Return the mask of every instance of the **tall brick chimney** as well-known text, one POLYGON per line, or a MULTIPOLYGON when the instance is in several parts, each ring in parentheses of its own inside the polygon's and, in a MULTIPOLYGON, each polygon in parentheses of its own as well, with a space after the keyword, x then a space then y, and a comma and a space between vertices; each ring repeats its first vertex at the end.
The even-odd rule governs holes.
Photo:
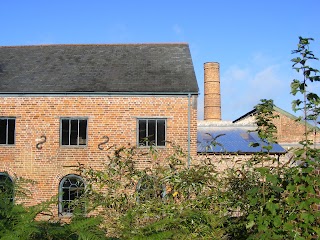
POLYGON ((221 105, 220 86, 220 82, 219 63, 215 62, 206 62, 208 63, 204 63, 204 120, 216 121, 220 121, 221 119, 221 105))

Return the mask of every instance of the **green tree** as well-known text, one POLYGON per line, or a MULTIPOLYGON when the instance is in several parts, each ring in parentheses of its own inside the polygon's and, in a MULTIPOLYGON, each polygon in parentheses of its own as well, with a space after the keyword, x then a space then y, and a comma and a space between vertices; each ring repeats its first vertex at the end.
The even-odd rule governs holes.
MULTIPOLYGON (((318 173, 320 150, 313 147, 313 143, 308 137, 309 129, 307 125, 307 120, 317 120, 319 116, 319 98, 317 94, 308 91, 308 85, 319 80, 318 70, 308 65, 310 60, 318 60, 309 49, 309 44, 312 39, 299 37, 298 49, 292 52, 300 55, 293 59, 293 68, 302 74, 302 80, 294 79, 291 85, 291 91, 293 95, 302 93, 302 100, 298 99, 293 101, 293 110, 302 110, 304 114, 305 128, 305 138, 300 142, 303 147, 295 149, 293 158, 288 162, 280 163, 277 158, 270 157, 268 153, 276 139, 275 135, 276 129, 272 119, 277 117, 273 112, 273 102, 269 100, 264 100, 256 106, 257 114, 256 118, 258 127, 257 131, 264 144, 257 146, 263 150, 242 166, 241 174, 235 169, 230 169, 230 175, 224 178, 228 190, 225 194, 226 198, 223 202, 229 208, 233 208, 232 204, 237 201, 241 217, 237 219, 239 227, 246 226, 245 233, 241 235, 239 239, 262 239, 314 239, 320 236, 320 212, 315 209, 316 205, 320 203, 319 196, 316 195, 319 190, 320 177, 318 173), (237 194, 230 194, 231 190, 237 194)), ((239 232, 231 226, 230 231, 233 236, 239 232)))

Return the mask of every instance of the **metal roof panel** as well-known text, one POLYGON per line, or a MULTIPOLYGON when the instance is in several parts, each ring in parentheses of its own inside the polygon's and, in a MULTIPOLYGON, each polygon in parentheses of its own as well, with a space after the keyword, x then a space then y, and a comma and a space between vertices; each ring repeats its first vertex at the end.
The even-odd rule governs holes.
MULTIPOLYGON (((221 153, 242 154, 250 154, 259 152, 263 151, 265 152, 267 151, 261 147, 268 145, 262 141, 258 136, 256 132, 249 131, 238 127, 239 128, 224 128, 220 129, 212 128, 199 128, 197 136, 197 149, 198 153, 216 153, 223 154, 221 153), (261 145, 258 147, 250 146, 250 143, 258 143, 261 145)), ((272 144, 272 148, 270 153, 275 154, 282 154, 286 152, 279 144, 272 144)))

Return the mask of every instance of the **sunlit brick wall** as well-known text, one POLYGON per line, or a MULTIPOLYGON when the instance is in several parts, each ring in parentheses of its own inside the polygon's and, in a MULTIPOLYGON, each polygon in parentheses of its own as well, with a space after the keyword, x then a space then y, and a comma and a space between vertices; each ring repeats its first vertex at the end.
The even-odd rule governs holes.
MULTIPOLYGON (((32 203, 37 203, 47 199, 58 193, 59 182, 67 174, 76 173, 72 166, 80 163, 100 170, 107 159, 107 155, 113 152, 105 150, 114 145, 119 146, 135 146, 137 142, 137 118, 142 117, 167 118, 167 128, 166 139, 181 145, 186 152, 188 148, 188 96, 182 96, 65 96, 19 97, 0 97, 0 117, 16 117, 16 124, 15 145, 0 145, 0 172, 7 172, 12 177, 16 176, 34 180, 36 184, 32 186, 33 198, 32 203), (88 118, 88 146, 60 146, 60 117, 83 117, 88 118), (104 147, 104 151, 99 149, 98 145, 106 140, 102 136, 108 136, 110 140, 104 147), (36 145, 43 140, 42 136, 46 136, 46 142, 40 145, 41 149, 37 149, 36 145)), ((196 107, 191 104, 191 155, 196 157, 197 112, 196 107)), ((150 166, 150 159, 147 155, 136 159, 137 167, 141 168, 150 166)), ((159 148, 160 160, 172 152, 168 146, 163 148, 159 148)), ((194 96, 191 103, 196 101, 194 96)))
MULTIPOLYGON (((273 122, 277 128, 277 140, 280 144, 285 143, 297 143, 305 138, 304 134, 305 132, 305 126, 303 122, 297 121, 279 112, 275 112, 275 114, 279 115, 279 117, 274 119, 273 122)), ((317 136, 314 131, 308 127, 307 131, 309 131, 308 135, 308 139, 318 144, 320 140, 317 136)), ((255 123, 255 117, 253 116, 249 116, 245 118, 239 121, 239 122, 244 123, 255 123)))
MULTIPOLYGON (((277 134, 278 142, 283 143, 291 143, 298 142, 304 139, 305 127, 304 123, 295 121, 294 119, 290 118, 285 115, 281 113, 275 112, 280 116, 274 120, 274 124, 276 125, 277 129, 277 134)), ((317 137, 314 133, 314 131, 310 131, 311 130, 308 126, 307 132, 309 130, 308 139, 313 141, 315 142, 319 142, 319 139, 315 138, 317 137)))

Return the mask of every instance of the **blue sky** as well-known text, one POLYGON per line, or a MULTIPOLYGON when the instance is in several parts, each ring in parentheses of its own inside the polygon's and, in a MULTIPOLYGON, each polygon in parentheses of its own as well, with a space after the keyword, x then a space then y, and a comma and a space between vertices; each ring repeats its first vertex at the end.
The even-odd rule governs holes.
MULTIPOLYGON (((290 82, 294 78, 299 77, 291 68, 291 50, 296 48, 299 36, 316 38, 311 47, 316 55, 320 58, 320 0, 314 0, 212 0, 163 0, 159 1, 143 0, 125 0, 121 1, 93 0, 89 1, 79 0, 57 0, 53 1, 17 0, 10 0, 1 2, 0 21, 2 25, 1 30, 0 45, 70 44, 93 43, 141 43, 184 42, 189 43, 200 91, 198 111, 198 118, 203 119, 203 62, 220 62, 221 80, 222 112, 222 120, 233 120, 249 111, 263 98, 274 99, 276 105, 285 110, 291 112, 290 82)), ((312 90, 319 94, 319 85, 315 85, 312 90)), ((320 68, 319 63, 315 67, 320 68)))

